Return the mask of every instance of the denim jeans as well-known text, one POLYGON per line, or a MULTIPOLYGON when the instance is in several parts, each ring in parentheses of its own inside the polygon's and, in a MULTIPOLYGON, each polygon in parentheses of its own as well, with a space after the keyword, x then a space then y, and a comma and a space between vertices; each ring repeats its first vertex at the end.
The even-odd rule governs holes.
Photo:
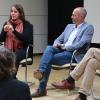
POLYGON ((47 46, 47 47, 44 52, 40 61, 39 68, 40 71, 44 73, 44 78, 43 78, 41 82, 40 80, 39 88, 37 88, 41 91, 43 91, 47 88, 46 87, 48 80, 51 70, 52 65, 51 67, 52 64, 58 65, 62 65, 70 62, 71 58, 73 52, 71 51, 72 52, 66 51, 64 51, 57 48, 55 48, 52 46, 47 46))

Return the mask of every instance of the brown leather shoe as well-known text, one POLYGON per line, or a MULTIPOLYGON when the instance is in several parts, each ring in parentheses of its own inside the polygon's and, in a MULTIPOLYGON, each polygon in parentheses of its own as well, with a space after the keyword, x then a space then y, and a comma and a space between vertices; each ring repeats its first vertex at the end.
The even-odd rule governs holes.
POLYGON ((36 79, 41 80, 43 77, 42 73, 38 70, 34 71, 34 74, 33 74, 36 79))
POLYGON ((32 99, 33 98, 45 96, 47 95, 47 91, 46 90, 41 92, 39 90, 38 88, 36 92, 31 94, 32 99))
POLYGON ((53 83, 52 82, 52 86, 53 86, 58 89, 74 89, 75 87, 75 83, 70 83, 66 80, 62 80, 64 81, 53 83))

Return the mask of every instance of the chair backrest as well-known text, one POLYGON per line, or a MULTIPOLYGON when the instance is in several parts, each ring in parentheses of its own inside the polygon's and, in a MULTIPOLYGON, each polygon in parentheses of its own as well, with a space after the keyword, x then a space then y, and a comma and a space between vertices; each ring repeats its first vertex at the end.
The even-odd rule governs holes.
MULTIPOLYGON (((34 43, 34 39, 33 34, 29 33, 31 34, 30 40, 27 41, 29 41, 27 45, 26 56, 25 58, 20 61, 20 65, 23 67, 25 67, 25 81, 28 85, 28 65, 32 65, 33 63, 33 57, 34 43), (32 39, 32 37, 33 37, 33 38, 32 39)), ((31 28, 33 29, 33 25, 31 23, 31 28)), ((34 29, 33 31, 32 29, 33 33, 34 33, 34 29)), ((32 81, 32 83, 31 86, 33 83, 32 81)))
POLYGON ((80 48, 76 50, 81 53, 82 51, 82 53, 86 53, 87 51, 90 47, 90 43, 88 43, 90 42, 86 43, 80 48))
POLYGON ((30 39, 32 39, 30 44, 28 45, 26 53, 26 59, 29 58, 31 58, 33 62, 33 52, 34 54, 33 50, 34 51, 34 28, 33 24, 30 24, 33 30, 32 38, 33 36, 33 38, 30 39))
POLYGON ((34 49, 34 36, 34 28, 32 24, 30 24, 32 30, 33 28, 32 32, 33 30, 33 33, 33 34, 30 35, 32 35, 31 37, 33 37, 33 38, 31 38, 30 38, 29 43, 31 44, 28 44, 26 52, 26 56, 22 61, 21 59, 20 65, 21 63, 22 67, 26 67, 26 65, 31 65, 33 62, 33 55, 34 51, 33 53, 34 49))
POLYGON ((30 43, 27 48, 26 58, 32 58, 33 60, 33 54, 34 48, 34 34, 33 36, 34 33, 34 26, 31 24, 30 24, 33 30, 33 32, 32 36, 33 38, 31 38, 33 40, 30 40, 30 43))

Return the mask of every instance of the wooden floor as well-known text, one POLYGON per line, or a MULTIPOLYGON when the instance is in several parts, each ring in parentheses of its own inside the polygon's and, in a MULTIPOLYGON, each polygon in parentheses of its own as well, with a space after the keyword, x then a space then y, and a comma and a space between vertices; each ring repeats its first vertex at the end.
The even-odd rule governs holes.
MULTIPOLYGON (((77 92, 81 83, 82 78, 76 82, 76 87, 75 89, 70 91, 66 90, 55 89, 55 88, 51 86, 51 83, 55 81, 59 81, 65 79, 67 76, 68 70, 63 69, 65 70, 55 71, 57 70, 52 70, 51 74, 50 75, 49 81, 47 87, 47 96, 38 98, 34 98, 31 100, 75 100, 76 95, 77 97, 77 92)), ((34 62, 33 65, 28 67, 28 81, 34 82, 34 83, 31 87, 30 85, 30 89, 31 93, 35 91, 37 88, 38 84, 38 80, 34 79, 33 75, 33 71, 37 69, 40 59, 41 56, 37 55, 39 56, 35 56, 34 58, 34 62)), ((100 96, 100 77, 96 76, 94 82, 93 86, 93 90, 96 96, 100 96)), ((21 67, 20 66, 18 73, 17 77, 19 78, 17 79, 24 81, 24 74, 25 68, 21 67)), ((88 100, 93 100, 92 96, 90 96, 92 95, 88 96, 88 100)))

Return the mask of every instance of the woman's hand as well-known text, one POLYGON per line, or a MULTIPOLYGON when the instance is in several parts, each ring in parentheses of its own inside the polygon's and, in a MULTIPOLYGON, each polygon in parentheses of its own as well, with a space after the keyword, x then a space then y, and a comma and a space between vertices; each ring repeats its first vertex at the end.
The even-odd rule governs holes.
POLYGON ((12 31, 10 32, 14 31, 13 26, 9 24, 8 24, 4 26, 4 30, 5 32, 12 31))

